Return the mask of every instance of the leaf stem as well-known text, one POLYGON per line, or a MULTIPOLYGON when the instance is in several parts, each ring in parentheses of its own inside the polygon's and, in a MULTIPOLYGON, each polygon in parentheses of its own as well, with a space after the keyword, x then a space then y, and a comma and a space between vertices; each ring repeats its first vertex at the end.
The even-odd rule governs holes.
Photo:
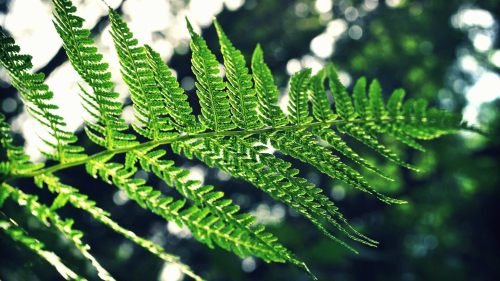
MULTIPOLYGON (((169 139, 155 140, 146 142, 133 146, 116 149, 106 150, 92 155, 84 159, 66 163, 62 163, 43 169, 31 172, 18 174, 14 173, 8 174, 0 179, 1 182, 5 182, 12 179, 21 178, 34 177, 38 175, 55 172, 64 169, 85 164, 90 161, 98 159, 102 157, 119 154, 126 153, 130 151, 172 143, 179 141, 184 141, 192 139, 203 138, 242 136, 242 135, 246 136, 267 133, 273 133, 283 131, 295 131, 318 127, 329 127, 333 125, 358 124, 373 122, 373 119, 361 119, 346 120, 335 120, 320 122, 316 122, 297 125, 276 127, 274 128, 270 127, 261 129, 251 130, 241 130, 225 131, 209 132, 193 134, 188 134, 169 139)), ((400 116, 395 119, 391 117, 383 117, 381 121, 384 122, 389 122, 399 120, 404 120, 404 116, 400 116)), ((474 128, 470 128, 465 126, 459 126, 461 127, 456 129, 470 130, 475 131, 474 128)), ((408 120, 411 122, 417 120, 408 120)))

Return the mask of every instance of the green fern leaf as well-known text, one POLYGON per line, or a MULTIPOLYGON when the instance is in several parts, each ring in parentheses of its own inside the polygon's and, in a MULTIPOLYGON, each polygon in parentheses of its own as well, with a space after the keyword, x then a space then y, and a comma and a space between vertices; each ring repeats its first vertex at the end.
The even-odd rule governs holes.
POLYGON ((230 102, 232 106, 231 110, 233 114, 232 121, 239 127, 246 130, 250 130, 262 127, 262 125, 259 121, 256 109, 258 104, 255 90, 253 89, 252 76, 248 74, 248 68, 245 66, 246 62, 240 51, 234 48, 232 44, 225 34, 217 20, 215 18, 214 23, 218 34, 221 47, 221 51, 223 55, 226 72, 226 76, 229 81, 227 84, 227 90, 230 102))
POLYGON ((290 86, 289 98, 290 98, 289 104, 287 108, 290 113, 288 116, 290 122, 297 125, 310 123, 314 119, 309 116, 308 95, 309 82, 310 82, 311 69, 305 68, 291 77, 290 86))
POLYGON ((259 119, 266 125, 274 128, 286 125, 288 121, 285 115, 279 106, 276 105, 278 101, 277 97, 279 93, 273 79, 272 73, 269 68, 265 63, 263 57, 263 51, 258 43, 252 57, 252 70, 255 83, 255 89, 257 93, 259 105, 259 113, 260 111, 259 119))
POLYGON ((133 157, 140 161, 141 167, 147 171, 152 170, 159 178, 163 178, 167 184, 174 187, 183 195, 195 201, 197 206, 201 208, 205 206, 217 220, 220 220, 229 225, 237 232, 244 236, 248 236, 248 242, 259 245, 264 248, 268 248, 266 252, 249 249, 231 241, 228 242, 231 247, 225 247, 228 250, 232 248, 235 253, 241 257, 255 255, 261 257, 265 260, 272 256, 272 260, 286 260, 290 259, 288 251, 282 251, 283 246, 275 243, 274 239, 270 233, 263 233, 264 228, 260 227, 251 227, 256 218, 247 214, 237 215, 240 206, 230 204, 233 200, 225 199, 220 199, 225 195, 221 192, 211 192, 214 186, 201 186, 201 181, 185 180, 190 172, 172 166, 174 161, 160 160, 158 159, 167 153, 163 150, 147 151, 139 151, 135 150, 128 154, 129 159, 133 157))
MULTIPOLYGON (((179 257, 166 253, 163 248, 146 239, 139 237, 131 231, 122 227, 118 224, 109 218, 110 214, 96 206, 95 207, 96 202, 86 199, 89 197, 83 194, 82 194, 76 189, 70 186, 60 183, 58 178, 52 175, 46 175, 44 174, 39 177, 39 181, 46 184, 51 192, 59 194, 50 209, 54 210, 53 206, 56 204, 57 198, 62 197, 68 198, 68 201, 75 207, 84 210, 92 215, 97 220, 122 235, 131 240, 135 243, 140 246, 169 263, 174 265, 179 268, 182 272, 196 280, 204 280, 195 274, 190 268, 179 261, 179 257)), ((45 207, 42 213, 47 214, 54 211, 47 211, 45 207)))
MULTIPOLYGON (((237 230, 232 226, 225 223, 211 213, 209 208, 204 207, 192 206, 181 211, 185 204, 185 200, 179 200, 172 203, 172 199, 163 199, 150 187, 144 185, 145 181, 141 179, 129 179, 135 172, 137 168, 123 169, 123 165, 112 163, 93 162, 91 162, 102 178, 109 183, 113 182, 116 186, 127 191, 127 194, 132 194, 131 199, 135 200, 140 205, 148 209, 170 221, 174 221, 180 226, 184 225, 188 227, 199 242, 207 244, 210 248, 214 248, 214 243, 227 250, 232 250, 237 253, 242 253, 247 252, 252 253, 262 258, 266 261, 285 261, 279 256, 274 255, 267 247, 259 243, 255 243, 251 241, 250 237, 237 230)), ((307 269, 303 263, 295 259, 292 254, 288 253, 288 261, 297 266, 301 265, 301 269, 307 269)), ((282 252, 287 251, 280 245, 278 244, 273 246, 276 251, 282 252)), ((239 217, 240 223, 248 219, 239 217)))
POLYGON ((326 122, 331 121, 337 118, 331 109, 331 106, 327 98, 325 91, 324 85, 324 81, 326 77, 326 70, 322 69, 315 75, 311 79, 310 83, 310 87, 311 99, 313 107, 313 114, 316 119, 321 122, 326 122))
POLYGON ((84 20, 74 14, 77 10, 70 0, 52 0, 55 8, 54 19, 53 24, 57 31, 63 41, 63 46, 73 67, 87 84, 93 89, 90 94, 80 86, 82 93, 80 95, 84 102, 83 106, 90 115, 97 119, 100 124, 95 124, 85 121, 87 125, 85 129, 90 139, 97 144, 110 149, 124 147, 128 147, 137 144, 133 135, 121 133, 129 128, 120 117, 122 113, 122 103, 116 101, 120 94, 110 91, 114 87, 114 83, 110 81, 112 75, 108 70, 108 64, 101 62, 103 57, 93 45, 95 44, 94 40, 89 37, 91 31, 81 28, 84 20), (102 135, 102 137, 96 135, 93 131, 102 135))
POLYGON ((128 27, 126 23, 120 17, 116 11, 109 9, 109 15, 112 29, 111 33, 120 62, 122 78, 128 86, 130 91, 132 100, 137 114, 135 116, 141 125, 131 124, 136 132, 148 138, 155 140, 175 137, 178 133, 169 132, 174 128, 170 123, 170 118, 166 117, 168 112, 164 105, 163 98, 157 85, 155 80, 154 73, 149 66, 144 47, 137 47, 138 43, 137 39, 133 38, 133 34, 128 27))
POLYGON ((224 90, 226 86, 221 77, 217 76, 220 72, 216 58, 208 48, 204 39, 195 32, 186 17, 188 30, 191 36, 191 40, 190 47, 192 51, 192 70, 197 78, 196 84, 198 97, 200 98, 200 102, 202 114, 200 121, 208 128, 216 132, 220 132, 234 129, 237 126, 231 122, 229 100, 226 98, 227 94, 224 90))
MULTIPOLYGON (((99 276, 102 280, 111 281, 115 280, 99 263, 88 251, 91 247, 81 242, 81 239, 83 235, 83 232, 71 228, 74 222, 74 221, 70 219, 62 220, 56 212, 54 206, 62 203, 57 203, 57 198, 54 202, 51 208, 50 208, 45 205, 38 203, 38 196, 28 195, 22 192, 18 189, 3 183, 2 188, 8 188, 12 193, 12 198, 21 206, 26 206, 29 210, 39 221, 47 226, 50 226, 48 220, 65 236, 72 241, 85 258, 87 258, 97 270, 99 276)), ((66 194, 66 200, 67 201, 70 196, 66 194)))
MULTIPOLYGON (((358 83, 356 94, 359 110, 356 112, 353 107, 351 98, 338 78, 336 71, 331 62, 328 69, 328 74, 333 95, 337 102, 335 103, 337 111, 342 118, 348 120, 360 115, 363 118, 367 118, 371 120, 373 115, 374 120, 379 121, 374 123, 378 124, 387 115, 382 101, 382 105, 380 105, 381 94, 377 82, 370 91, 370 96, 374 98, 374 102, 370 100, 370 110, 368 110, 366 100, 363 96, 364 92, 359 85, 363 86, 363 83, 358 83)), ((413 166, 401 160, 396 154, 392 152, 380 143, 375 135, 370 133, 369 128, 372 128, 376 131, 383 127, 373 125, 369 127, 365 124, 357 125, 353 124, 338 125, 339 131, 346 133, 374 150, 388 159, 406 168, 419 171, 419 168, 413 166)))
POLYGON ((153 50, 150 46, 145 45, 145 49, 148 62, 154 74, 155 79, 165 102, 166 109, 169 115, 174 121, 171 123, 177 131, 181 132, 194 133, 201 132, 205 129, 201 124, 196 122, 195 116, 191 114, 192 109, 187 101, 187 96, 184 92, 168 67, 163 61, 158 53, 153 50))
POLYGON ((43 73, 31 74, 26 71, 32 69, 31 56, 27 55, 19 54, 20 48, 15 42, 13 38, 4 34, 0 26, 0 62, 9 73, 13 86, 22 94, 26 101, 25 104, 28 112, 44 126, 53 139, 49 141, 43 140, 55 148, 55 153, 41 152, 46 156, 51 159, 62 162, 70 162, 80 160, 88 156, 78 153, 83 151, 82 147, 71 145, 77 141, 77 137, 71 132, 63 130, 66 124, 63 122, 63 118, 53 113, 54 110, 58 109, 58 106, 49 103, 53 96, 53 92, 49 91, 49 87, 43 83, 45 76, 43 73))

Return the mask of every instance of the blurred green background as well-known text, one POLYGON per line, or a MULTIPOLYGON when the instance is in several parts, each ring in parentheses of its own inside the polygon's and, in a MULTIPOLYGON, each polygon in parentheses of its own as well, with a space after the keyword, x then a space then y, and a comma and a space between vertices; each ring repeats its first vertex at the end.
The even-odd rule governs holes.
MULTIPOLYGON (((320 173, 312 167, 278 153, 301 171, 300 175, 319 186, 337 205, 354 227, 381 243, 377 249, 351 241, 341 234, 337 235, 360 252, 356 255, 318 232, 309 222, 248 183, 172 153, 167 154, 168 158, 222 190, 246 211, 252 212, 287 247, 303 260, 320 280, 348 281, 353 280, 500 280, 499 212, 500 170, 499 132, 500 128, 500 55, 498 38, 500 1, 493 0, 475 1, 345 0, 289 1, 285 0, 207 1, 182 1, 154 0, 168 4, 169 21, 182 17, 185 10, 192 11, 188 16, 197 19, 208 45, 222 63, 215 27, 203 18, 205 10, 195 12, 196 7, 220 7, 211 12, 219 21, 236 48, 240 49, 249 61, 256 44, 260 43, 282 94, 279 99, 285 98, 290 75, 304 67, 312 67, 314 72, 332 60, 340 72, 342 81, 350 90, 358 77, 379 78, 386 97, 395 89, 403 87, 409 98, 427 98, 431 106, 464 113, 466 120, 491 133, 491 138, 463 132, 423 143, 427 153, 414 151, 389 138, 382 138, 385 144, 411 163, 423 168, 420 173, 405 170, 380 157, 356 141, 346 138, 354 150, 395 178, 395 182, 389 182, 345 159, 348 164, 361 171, 374 188, 390 196, 410 201, 407 205, 390 206, 320 173)), ((112 214, 112 219, 141 236, 151 239, 176 255, 207 280, 309 280, 307 276, 286 264, 267 264, 258 259, 242 259, 221 249, 212 250, 198 243, 186 232, 130 202, 114 187, 92 178, 79 166, 57 174, 64 183, 77 187, 98 205, 112 214)), ((117 280, 189 280, 154 256, 100 224, 84 212, 67 206, 60 210, 60 216, 76 219, 74 227, 85 232, 84 241, 92 246, 91 252, 117 280)), ((91 280, 98 280, 96 272, 71 243, 60 236, 55 229, 42 226, 22 208, 8 200, 1 210, 61 257, 71 268, 91 280)), ((1 233, 0 238, 0 280, 61 280, 56 271, 47 263, 1 233)), ((168 25, 147 35, 155 42, 170 42, 169 53, 165 58, 190 96, 189 101, 199 114, 199 105, 194 89, 187 40, 168 25), (175 45, 168 39, 181 37, 175 45)), ((1 110, 16 129, 15 142, 23 144, 23 130, 29 125, 19 118, 24 110, 15 90, 7 81, 4 70, 0 69, 1 110)), ((15 6, 18 13, 36 0, 0 0, 0 23, 2 27, 15 6)), ((60 47, 38 69, 48 75, 66 63, 66 55, 60 47)), ((36 188, 30 180, 16 180, 11 183, 28 193, 38 194, 41 202, 50 203, 54 196, 47 191, 36 188)), ((131 0, 114 4, 127 20, 137 20, 131 13, 133 4, 140 6, 152 2, 131 0)), ((170 197, 174 193, 156 178, 143 171, 136 176, 148 179, 148 184, 157 187, 170 197)), ((97 39, 108 25, 107 17, 96 17, 92 33, 97 39)), ((87 139, 79 128, 77 134, 89 155, 100 150, 87 139)), ((164 12, 160 9, 149 15, 149 11, 136 10, 145 19, 164 12)), ((45 7, 50 7, 50 1, 39 1, 45 7)), ((130 107, 130 99, 125 97, 125 105, 130 107)), ((50 22, 50 13, 42 18, 50 22)), ((34 33, 46 32, 39 27, 34 33)), ((29 47, 21 44, 22 51, 29 47)), ((142 31, 132 28, 136 34, 142 31)))

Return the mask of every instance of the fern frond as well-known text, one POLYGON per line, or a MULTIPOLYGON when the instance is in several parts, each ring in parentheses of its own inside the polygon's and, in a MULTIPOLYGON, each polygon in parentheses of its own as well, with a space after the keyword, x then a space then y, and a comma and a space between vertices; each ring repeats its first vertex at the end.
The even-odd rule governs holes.
POLYGON ((178 133, 170 132, 174 127, 170 124, 170 119, 166 116, 168 112, 165 106, 154 76, 154 72, 150 69, 144 47, 137 47, 138 43, 137 39, 133 38, 133 34, 128 27, 126 23, 120 17, 116 11, 109 9, 109 16, 112 29, 111 33, 120 62, 122 78, 129 88, 134 107, 137 113, 136 118, 140 123, 141 127, 133 123, 132 126, 136 132, 148 138, 156 140, 175 137, 178 133))
POLYGON ((0 228, 10 237, 15 241, 25 245, 26 247, 34 252, 44 259, 54 267, 65 280, 70 280, 86 281, 86 279, 78 275, 61 262, 61 260, 55 253, 44 250, 44 244, 38 240, 27 235, 25 230, 22 229, 15 221, 11 219, 6 217, 1 211, 0 213, 3 218, 0 218, 0 228))
POLYGON ((71 145, 77 141, 77 137, 71 132, 63 130, 66 125, 61 116, 54 113, 58 106, 49 103, 53 96, 53 92, 49 91, 49 87, 43 83, 45 76, 43 73, 31 74, 27 72, 33 67, 30 55, 19 54, 21 48, 15 42, 13 38, 4 34, 0 26, 0 62, 9 73, 13 86, 22 94, 25 99, 25 104, 30 114, 44 126, 53 139, 49 140, 41 139, 56 151, 55 153, 41 152, 48 158, 63 163, 81 160, 87 155, 79 153, 84 150, 83 147, 71 145))
POLYGON ((188 19, 186 18, 188 28, 191 38, 190 47, 192 51, 192 70, 197 78, 196 86, 197 90, 197 94, 200 100, 202 114, 199 118, 202 124, 206 127, 216 132, 220 132, 234 129, 237 126, 231 121, 229 100, 227 98, 227 92, 223 91, 226 87, 221 77, 216 75, 221 71, 217 68, 219 64, 216 58, 208 48, 204 39, 194 31, 188 19))
POLYGON ((52 0, 55 8, 54 19, 53 24, 57 31, 63 41, 63 46, 73 67, 87 84, 93 89, 90 94, 80 86, 82 92, 81 96, 84 102, 83 105, 85 109, 89 114, 97 119, 100 124, 93 124, 88 121, 85 121, 87 125, 85 129, 90 139, 97 144, 109 149, 131 146, 138 143, 133 141, 135 136, 120 132, 128 129, 128 126, 120 116, 122 113, 122 104, 116 100, 120 94, 111 91, 115 84, 110 81, 112 74, 108 71, 109 65, 101 61, 103 57, 95 46, 95 40, 89 37, 91 31, 82 28, 84 19, 75 15, 76 9, 71 0, 52 0))
POLYGON ((324 81, 326 77, 326 70, 322 68, 316 75, 312 76, 310 83, 310 87, 311 99, 313 107, 313 114, 316 119, 321 122, 327 122, 336 119, 337 117, 331 109, 331 106, 326 95, 324 85, 324 81))
MULTIPOLYGON (((212 213, 209 206, 192 206, 181 211, 185 204, 185 200, 173 201, 172 197, 161 197, 161 192, 154 190, 149 186, 144 186, 145 181, 141 179, 130 179, 137 169, 133 167, 126 170, 122 164, 97 162, 92 161, 87 164, 92 167, 88 169, 94 171, 94 178, 99 174, 101 178, 109 183, 113 183, 118 187, 126 191, 130 198, 135 201, 144 208, 146 208, 170 221, 174 221, 180 226, 185 225, 199 242, 207 244, 210 248, 214 248, 214 243, 227 250, 231 250, 237 254, 247 255, 251 254, 259 257, 266 261, 289 262, 310 274, 304 263, 300 261, 279 244, 273 242, 272 249, 253 238, 243 230, 226 223, 217 216, 217 212, 212 213)), ((256 219, 244 214, 233 217, 239 224, 248 228, 256 219)), ((264 229, 258 227, 252 231, 267 243, 271 243, 276 240, 270 237, 268 233, 260 233, 264 229)), ((208 200, 215 200, 216 196, 203 197, 206 205, 208 200)), ((197 185, 192 182, 188 182, 191 188, 197 185)), ((155 157, 162 154, 154 151, 155 157)), ((185 176, 181 174, 175 176, 179 178, 185 176)), ((135 160, 128 160, 129 165, 135 160)), ((218 206, 215 202, 212 206, 218 206)))
POLYGON ((45 205, 38 202, 38 196, 30 195, 24 193, 18 189, 3 183, 2 188, 9 189, 12 195, 12 199, 17 202, 20 206, 24 206, 43 224, 50 226, 49 220, 65 237, 74 242, 75 245, 85 258, 89 260, 97 271, 100 278, 107 281, 116 281, 99 263, 88 251, 90 246, 82 242, 81 239, 84 232, 77 230, 71 228, 74 222, 72 219, 67 219, 63 221, 55 211, 54 211, 57 199, 54 203, 51 208, 50 208, 45 205))
POLYGON ((257 93, 259 105, 259 119, 266 125, 274 128, 286 125, 288 122, 286 116, 279 106, 276 105, 278 101, 277 97, 279 93, 273 79, 272 73, 269 68, 265 63, 263 57, 263 52, 259 44, 258 44, 253 54, 251 67, 252 67, 253 76, 255 83, 255 89, 257 93))
POLYGON ((187 96, 179 85, 176 78, 172 74, 168 67, 161 58, 160 54, 156 52, 149 46, 145 44, 145 50, 148 63, 154 74, 155 79, 165 102, 166 109, 174 122, 171 123, 178 132, 197 133, 205 130, 202 124, 198 123, 194 115, 192 115, 192 109, 187 100, 187 96))
POLYGON ((242 257, 255 256, 267 262, 288 262, 315 278, 304 263, 298 259, 261 226, 252 226, 257 219, 249 214, 238 214, 239 208, 211 186, 203 186, 201 181, 188 180, 189 172, 176 167, 174 162, 163 158, 167 151, 156 147, 169 144, 176 154, 184 153, 189 159, 196 157, 211 167, 216 167, 232 176, 244 179, 306 217, 319 231, 355 252, 351 247, 329 232, 330 224, 355 241, 376 247, 378 242, 366 237, 350 226, 333 202, 311 183, 307 182, 291 164, 265 151, 268 143, 282 153, 309 164, 330 177, 342 181, 387 203, 407 203, 381 194, 371 187, 358 172, 345 164, 325 144, 385 178, 391 178, 357 154, 329 127, 336 126, 338 131, 356 139, 390 160, 404 167, 419 170, 405 162, 379 142, 378 134, 386 133, 413 148, 423 150, 417 139, 430 139, 468 127, 460 122, 461 116, 436 109, 428 109, 425 100, 403 102, 404 90, 396 90, 386 104, 378 80, 372 82, 366 95, 366 78, 358 79, 351 96, 340 81, 332 63, 311 78, 311 69, 302 69, 290 78, 288 116, 277 105, 278 91, 269 68, 264 62, 262 49, 257 45, 251 61, 255 90, 243 55, 232 44, 216 19, 214 23, 218 35, 228 83, 219 76, 219 64, 203 38, 195 32, 187 19, 187 27, 191 36, 192 70, 197 79, 196 85, 202 111, 198 122, 183 90, 159 54, 147 45, 141 47, 117 12, 110 8, 111 33, 121 66, 122 77, 129 89, 139 124, 131 124, 134 130, 151 141, 136 143, 134 135, 123 133, 128 127, 120 116, 123 110, 107 67, 89 35, 90 31, 82 28, 83 19, 75 15, 76 9, 70 0, 52 0, 55 7, 54 24, 73 67, 92 90, 86 90, 80 85, 83 106, 98 122, 87 122, 85 129, 90 140, 106 149, 89 157, 82 154, 83 148, 72 145, 78 139, 70 132, 64 131, 64 119, 54 113, 58 107, 49 103, 53 94, 43 82, 44 74, 27 74, 32 67, 30 55, 21 55, 13 39, 0 32, 0 61, 7 69, 15 86, 25 96, 27 109, 47 130, 53 138, 41 140, 55 150, 54 154, 44 153, 47 157, 60 163, 44 169, 38 164, 30 164, 21 147, 14 146, 4 116, 0 114, 0 139, 8 158, 0 164, 0 206, 9 195, 45 223, 51 222, 73 241, 83 254, 97 269, 103 279, 114 280, 88 252, 88 246, 81 242, 82 233, 72 229, 72 220, 62 221, 55 211, 68 204, 86 211, 101 222, 197 280, 202 280, 174 256, 166 253, 164 249, 120 226, 110 219, 108 214, 76 189, 60 182, 54 172, 85 163, 88 173, 120 188, 142 207, 190 230, 196 239, 212 248, 217 245, 242 257), (37 185, 57 194, 50 207, 39 203, 36 198, 8 185, 7 180, 33 176, 37 185), (186 198, 177 201, 146 185, 146 180, 133 178, 139 164, 144 170, 151 171, 186 198), (332 109, 323 83, 327 74, 336 110, 332 109), (125 164, 110 162, 117 154, 125 154, 125 164), (309 108, 309 93, 312 105, 312 117, 309 108))
POLYGON ((304 68, 299 72, 293 75, 290 81, 289 104, 287 108, 290 114, 288 117, 291 123, 299 125, 302 124, 306 124, 312 122, 313 118, 309 116, 308 95, 309 82, 310 82, 311 68, 304 68))
POLYGON ((110 214, 95 205, 96 204, 93 200, 88 200, 88 196, 83 194, 79 193, 78 189, 72 187, 61 183, 58 178, 52 175, 43 174, 37 178, 39 187, 43 187, 43 183, 47 184, 49 190, 54 193, 57 193, 58 195, 50 208, 52 210, 63 206, 67 201, 75 207, 83 210, 89 213, 97 220, 145 249, 169 263, 179 268, 182 272, 196 280, 204 280, 195 274, 187 265, 183 264, 179 261, 179 257, 165 252, 164 248, 155 244, 151 241, 138 236, 133 232, 120 226, 119 224, 109 218, 110 214))
POLYGON ((216 19, 213 20, 218 34, 225 66, 226 76, 229 82, 227 85, 227 90, 230 102, 232 106, 231 111, 233 114, 232 120, 238 127, 247 130, 249 130, 262 127, 257 115, 257 99, 255 91, 253 88, 252 77, 248 72, 245 59, 239 50, 235 49, 216 19))

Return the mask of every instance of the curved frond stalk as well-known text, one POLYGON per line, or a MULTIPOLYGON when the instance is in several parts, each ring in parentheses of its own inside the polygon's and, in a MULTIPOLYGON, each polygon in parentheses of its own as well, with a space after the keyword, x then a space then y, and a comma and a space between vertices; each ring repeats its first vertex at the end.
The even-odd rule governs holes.
POLYGON ((109 64, 101 62, 103 57, 95 46, 95 40, 89 37, 91 31, 82 28, 84 19, 75 15, 76 9, 71 0, 52 0, 55 8, 54 19, 53 24, 57 31, 63 41, 63 46, 73 67, 87 84, 93 89, 90 94, 80 86, 82 92, 80 95, 83 100, 83 106, 88 113, 97 119, 100 124, 93 124, 88 121, 85 121, 87 125, 85 129, 90 139, 99 145, 109 149, 131 146, 136 144, 134 135, 121 133, 121 131, 127 130, 128 126, 120 116, 123 113, 122 108, 122 103, 117 101, 119 94, 111 91, 115 84, 110 81, 112 75, 108 70, 109 64))
MULTIPOLYGON (((243 233, 242 235, 249 236, 249 240, 259 244, 266 248, 281 260, 291 261, 290 252, 284 249, 282 245, 275 243, 276 238, 273 237, 271 233, 265 233, 263 226, 254 227, 250 226, 256 221, 256 217, 245 214, 236 214, 240 209, 238 205, 233 205, 231 199, 223 199, 223 192, 213 192, 213 186, 202 186, 200 181, 186 180, 190 172, 173 166, 173 161, 161 160, 158 159, 167 153, 163 150, 156 150, 151 152, 143 151, 134 151, 128 154, 129 164, 139 160, 142 168, 148 171, 152 171, 160 178, 164 179, 168 185, 174 187, 182 194, 186 197, 195 201, 197 205, 201 207, 205 206, 214 215, 235 229, 234 231, 243 233)), ((254 254, 248 249, 231 244, 233 251, 240 257, 251 256, 254 254)), ((267 261, 267 256, 262 258, 267 261)), ((255 255, 259 256, 258 251, 255 255)))
POLYGON ((316 119, 321 122, 325 122, 333 120, 338 117, 333 113, 332 109, 325 92, 324 83, 326 76, 326 70, 322 68, 316 75, 312 76, 310 83, 310 87, 311 99, 313 107, 313 114, 316 119))
POLYGON ((313 71, 309 68, 304 68, 299 72, 293 75, 290 81, 289 104, 287 108, 290 114, 288 117, 291 123, 299 125, 302 124, 306 124, 312 122, 313 118, 309 116, 308 95, 308 91, 310 79, 311 71, 313 71))
POLYGON ((257 115, 257 99, 255 91, 253 88, 252 77, 248 72, 245 59, 239 50, 235 49, 216 19, 214 19, 214 24, 216 28, 224 60, 224 64, 228 81, 227 86, 227 90, 230 102, 232 106, 231 111, 233 115, 232 119, 235 124, 242 129, 249 130, 262 127, 257 115))
POLYGON ((95 201, 89 200, 87 195, 79 193, 78 189, 72 187, 61 183, 58 178, 52 175, 44 175, 37 177, 38 185, 43 188, 43 183, 47 184, 49 190, 54 193, 58 194, 50 209, 53 210, 61 207, 68 202, 75 207, 83 210, 91 214, 95 219, 147 250, 156 256, 173 265, 179 268, 182 272, 196 280, 204 280, 198 276, 186 265, 180 262, 179 257, 165 252, 164 248, 155 244, 151 241, 138 236, 133 232, 122 227, 114 221, 109 218, 110 214, 95 205, 95 201), (63 198, 64 203, 60 204, 58 199, 63 198))
POLYGON ((168 132, 174 128, 170 123, 170 118, 166 117, 168 112, 164 105, 163 98, 158 87, 154 76, 154 72, 150 69, 144 47, 137 47, 138 43, 137 39, 133 38, 133 34, 128 27, 126 23, 120 17, 116 11, 109 9, 109 15, 112 29, 111 33, 118 56, 120 60, 122 78, 129 88, 134 107, 137 113, 136 118, 143 127, 133 124, 132 125, 135 131, 144 136, 153 140, 164 139, 175 137, 178 133, 168 132))
POLYGON ((72 226, 74 222, 72 219, 67 219, 63 221, 54 210, 61 206, 56 206, 56 200, 54 203, 51 208, 50 208, 45 205, 38 202, 38 196, 30 195, 24 193, 18 189, 3 183, 1 188, 6 188, 11 192, 13 200, 17 202, 21 206, 25 206, 43 225, 50 226, 49 220, 65 237, 74 242, 75 245, 85 258, 89 260, 97 271, 98 275, 102 280, 111 281, 116 281, 99 263, 88 251, 90 246, 82 242, 83 232, 78 230, 72 229, 72 226))
POLYGON ((202 114, 199 118, 202 124, 206 127, 216 132, 220 132, 234 129, 237 126, 231 121, 229 100, 226 98, 228 93, 224 91, 225 87, 222 77, 217 75, 221 72, 218 68, 219 64, 216 58, 208 48, 204 39, 194 31, 188 19, 186 18, 188 28, 191 38, 190 47, 192 51, 192 70, 197 78, 196 86, 197 90, 197 94, 200 100, 202 114))
POLYGON ((166 109, 174 122, 171 123, 178 132, 197 133, 205 130, 202 124, 198 123, 194 115, 192 115, 192 109, 187 100, 187 96, 179 85, 176 78, 172 74, 168 67, 161 58, 160 54, 156 52, 149 46, 145 44, 145 49, 148 63, 154 74, 155 79, 165 102, 166 109))
POLYGON ((19 227, 19 226, 15 221, 7 217, 0 211, 2 218, 0 218, 0 228, 5 232, 7 236, 11 237, 13 240, 22 244, 37 254, 53 266, 65 280, 71 280, 86 281, 86 279, 78 275, 61 262, 61 260, 55 253, 44 250, 44 244, 38 240, 27 235, 25 230, 19 227))
POLYGON ((269 68, 265 63, 263 57, 263 52, 259 44, 258 44, 253 54, 251 68, 252 66, 253 77, 257 94, 259 106, 258 108, 260 113, 259 118, 264 124, 273 128, 283 126, 287 124, 288 120, 286 116, 279 106, 275 105, 279 102, 277 98, 279 94, 277 87, 274 83, 274 80, 271 72, 269 68))
POLYGON ((29 156, 24 154, 24 148, 21 146, 16 146, 12 144, 13 139, 10 134, 11 130, 10 126, 5 121, 5 116, 0 113, 0 139, 2 147, 5 149, 8 162, 0 162, 0 173, 7 175, 12 173, 16 173, 20 174, 32 172, 40 169, 44 167, 44 163, 36 163, 36 164, 28 162, 30 158, 29 156))
POLYGON ((63 130, 66 125, 61 116, 54 113, 59 107, 49 103, 53 96, 53 92, 49 91, 49 87, 43 83, 45 76, 43 73, 31 74, 26 71, 33 68, 30 55, 19 54, 21 48, 15 42, 13 38, 5 35, 0 26, 0 62, 8 72, 11 78, 12 85, 21 93, 24 98, 24 102, 29 113, 45 127, 48 133, 52 136, 53 140, 40 139, 56 151, 54 153, 42 152, 47 158, 64 163, 80 160, 88 156, 80 153, 84 150, 83 147, 71 145, 77 141, 77 137, 71 132, 63 130))

